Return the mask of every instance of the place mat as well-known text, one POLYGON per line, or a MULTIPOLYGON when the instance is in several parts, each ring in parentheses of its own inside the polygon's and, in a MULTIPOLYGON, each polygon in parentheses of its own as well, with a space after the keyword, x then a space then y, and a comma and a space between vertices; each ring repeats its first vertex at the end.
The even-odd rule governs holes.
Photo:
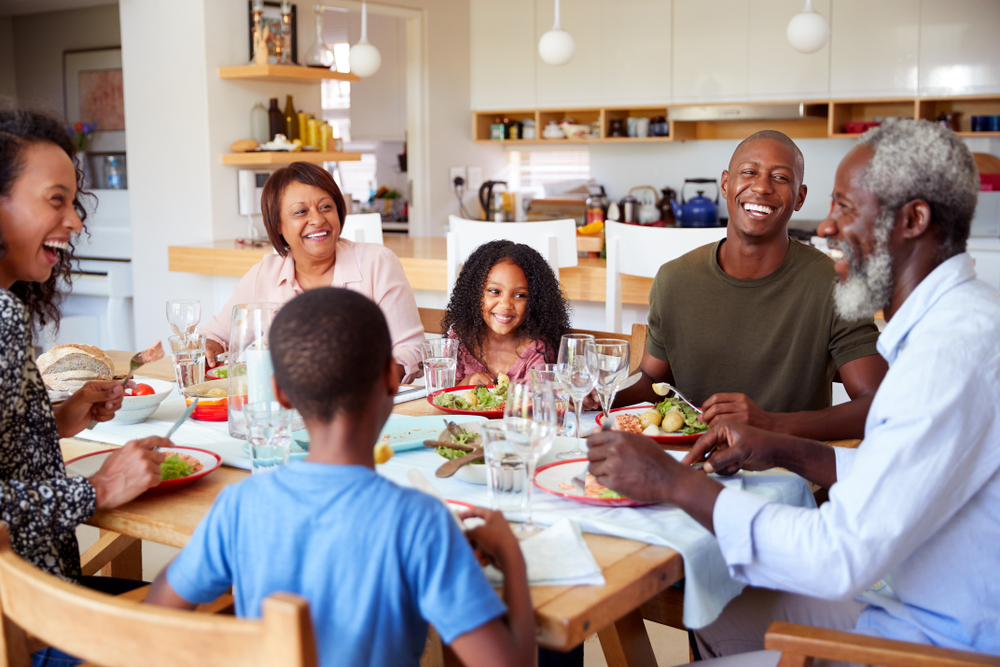
MULTIPOLYGON (((603 508, 584 505, 536 490, 532 492, 532 519, 540 525, 551 526, 564 517, 572 518, 584 532, 620 537, 675 549, 683 555, 685 572, 684 621, 689 628, 700 628, 714 621, 727 603, 743 589, 745 584, 731 580, 715 536, 675 506, 661 505, 633 508, 603 508)), ((380 474, 403 486, 409 486, 407 473, 411 467, 419 470, 444 497, 479 506, 488 507, 486 486, 468 484, 454 478, 438 479, 434 474, 441 460, 433 451, 414 451, 398 454, 377 468, 380 474)), ((812 492, 804 479, 787 471, 774 470, 761 473, 747 472, 742 473, 742 489, 773 501, 800 507, 816 507, 812 492)), ((555 451, 568 450, 574 440, 558 437, 556 445, 542 463, 552 460, 555 451)), ((679 458, 684 452, 667 452, 679 458)), ((726 485, 740 483, 736 479, 726 485)), ((521 517, 507 517, 515 521, 521 517)))

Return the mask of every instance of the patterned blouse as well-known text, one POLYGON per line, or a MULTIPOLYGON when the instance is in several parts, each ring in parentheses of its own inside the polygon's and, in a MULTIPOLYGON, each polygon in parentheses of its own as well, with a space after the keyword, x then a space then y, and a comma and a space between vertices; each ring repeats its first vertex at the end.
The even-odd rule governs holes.
POLYGON ((80 552, 74 529, 95 512, 96 494, 92 485, 83 477, 67 477, 60 449, 58 433, 53 411, 39 372, 31 355, 31 332, 25 306, 8 290, 0 288, 0 519, 8 525, 14 552, 44 571, 64 577, 80 577, 80 552))

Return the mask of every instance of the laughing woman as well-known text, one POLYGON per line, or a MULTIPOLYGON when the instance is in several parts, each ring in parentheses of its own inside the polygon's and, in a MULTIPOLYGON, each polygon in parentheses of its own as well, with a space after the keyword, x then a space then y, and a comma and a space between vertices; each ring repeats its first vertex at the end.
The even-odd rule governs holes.
POLYGON ((33 358, 32 337, 36 327, 59 320, 57 280, 68 280, 74 236, 82 231, 86 215, 77 198, 83 174, 73 166, 73 146, 59 122, 34 112, 0 109, 0 520, 8 524, 13 548, 18 555, 41 569, 70 580, 80 577, 80 558, 75 529, 98 509, 117 507, 160 482, 159 462, 165 457, 151 449, 170 442, 159 437, 131 443, 111 454, 98 472, 89 478, 67 476, 58 440, 79 433, 91 420, 108 421, 121 404, 123 390, 119 381, 89 382, 54 411, 33 358))
POLYGON ((271 242, 278 254, 267 256, 241 279, 229 301, 210 323, 198 331, 208 336, 207 357, 210 366, 214 366, 216 356, 226 350, 230 331, 232 309, 239 304, 263 302, 285 303, 304 291, 315 288, 333 286, 359 292, 379 305, 389 325, 398 377, 408 380, 418 373, 421 357, 420 344, 424 339, 423 330, 413 293, 398 259, 390 250, 379 244, 355 243, 340 237, 346 211, 344 198, 331 175, 316 164, 296 162, 274 172, 264 184, 261 205, 263 219, 271 242))

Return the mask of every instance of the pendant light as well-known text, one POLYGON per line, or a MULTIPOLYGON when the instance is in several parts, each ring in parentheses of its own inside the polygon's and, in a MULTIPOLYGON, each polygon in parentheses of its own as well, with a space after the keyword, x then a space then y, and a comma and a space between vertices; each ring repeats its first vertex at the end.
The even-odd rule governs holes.
POLYGON ((569 33, 561 28, 560 19, 560 0, 555 0, 555 20, 552 28, 541 37, 538 46, 538 51, 542 60, 548 64, 555 66, 562 66, 569 62, 575 54, 575 40, 569 33))
POLYGON ((812 6, 812 0, 806 0, 804 10, 792 18, 786 27, 786 37, 791 46, 798 51, 809 54, 820 50, 828 41, 830 33, 830 26, 826 18, 814 10, 812 6))
POLYGON ((366 2, 362 2, 361 33, 359 42, 350 48, 349 59, 350 71, 360 77, 367 77, 376 73, 381 66, 381 56, 377 48, 369 43, 367 37, 367 13, 366 2))

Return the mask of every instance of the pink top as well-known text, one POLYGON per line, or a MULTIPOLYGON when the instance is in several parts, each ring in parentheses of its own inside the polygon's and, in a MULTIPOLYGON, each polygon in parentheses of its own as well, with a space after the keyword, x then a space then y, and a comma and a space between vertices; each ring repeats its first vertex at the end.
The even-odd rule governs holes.
MULTIPOLYGON (((421 356, 420 344, 424 339, 424 333, 414 296, 399 260, 390 249, 378 244, 356 243, 343 238, 338 240, 332 286, 349 289, 367 297, 379 305, 387 321, 392 343, 392 357, 404 367, 406 374, 418 372, 421 356)), ((198 330, 227 349, 233 307, 241 304, 263 302, 285 303, 304 291, 295 278, 295 264, 290 254, 284 257, 274 254, 266 257, 248 271, 238 284, 225 307, 206 325, 198 330)))
MULTIPOLYGON (((547 363, 544 343, 540 340, 534 340, 525 350, 506 373, 511 380, 515 380, 529 377, 529 370, 532 365, 547 363)), ((456 382, 460 383, 465 378, 475 373, 481 372, 493 376, 489 369, 469 351, 465 344, 460 342, 456 370, 456 382)), ((449 329, 448 337, 457 339, 457 335, 449 329)))

